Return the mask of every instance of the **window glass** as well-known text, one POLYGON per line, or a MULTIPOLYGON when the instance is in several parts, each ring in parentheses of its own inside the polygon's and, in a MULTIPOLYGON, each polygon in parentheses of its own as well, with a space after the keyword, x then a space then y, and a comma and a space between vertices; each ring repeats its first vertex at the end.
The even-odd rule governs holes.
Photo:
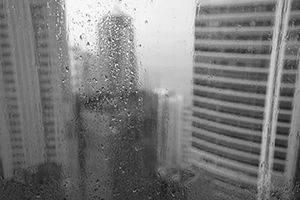
POLYGON ((0 0, 0 199, 57 199, 80 200, 84 199, 119 200, 173 199, 184 200, 213 199, 300 199, 300 162, 299 156, 300 112, 299 48, 300 44, 300 0, 163 0, 12 0, 0 0))

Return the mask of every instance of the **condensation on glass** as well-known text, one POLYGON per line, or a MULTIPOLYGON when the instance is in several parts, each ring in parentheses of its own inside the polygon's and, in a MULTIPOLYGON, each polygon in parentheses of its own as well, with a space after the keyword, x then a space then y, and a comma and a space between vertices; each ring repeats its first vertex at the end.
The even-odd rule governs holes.
MULTIPOLYGON (((159 44, 174 43, 171 50, 166 48, 166 56, 177 48, 176 39, 181 33, 159 26, 150 26, 152 20, 145 19, 142 26, 138 19, 143 17, 134 6, 131 11, 130 3, 119 1, 104 3, 100 1, 62 0, 0 0, 0 199, 121 199, 139 200, 150 199, 295 199, 299 198, 300 164, 299 156, 300 110, 299 52, 300 40, 300 0, 201 0, 191 4, 193 12, 171 13, 171 7, 186 1, 178 0, 167 4, 148 0, 147 7, 161 13, 159 22, 174 23, 177 18, 191 19, 192 34, 185 37, 194 45, 190 50, 194 55, 175 82, 181 83, 181 78, 192 74, 189 98, 175 86, 156 83, 156 87, 142 85, 141 80, 144 59, 140 48, 150 49, 143 53, 154 59, 159 44), (94 30, 93 34, 86 36, 69 27, 77 20, 70 13, 72 3, 89 10, 77 12, 75 17, 85 19, 80 24, 85 30, 94 30), (157 44, 136 43, 143 38, 156 37, 157 44), (164 15, 154 6, 166 6, 164 15), (141 35, 143 28, 149 28, 149 34, 141 35), (78 41, 87 41, 83 47, 78 41), (96 11, 100 6, 104 10, 96 11)), ((162 61, 157 71, 163 75, 166 65, 179 66, 175 61, 183 55, 177 54, 171 59, 162 61)), ((165 78, 182 69, 178 68, 167 72, 165 78)), ((150 80, 159 80, 156 76, 150 80)))

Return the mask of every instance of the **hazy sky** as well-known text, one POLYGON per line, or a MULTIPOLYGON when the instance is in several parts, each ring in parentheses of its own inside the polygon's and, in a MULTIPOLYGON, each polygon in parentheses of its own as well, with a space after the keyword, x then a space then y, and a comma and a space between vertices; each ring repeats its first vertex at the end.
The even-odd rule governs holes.
MULTIPOLYGON (((140 76, 141 83, 148 79, 153 87, 166 87, 186 96, 191 94, 191 86, 194 31, 193 30, 195 7, 195 0, 123 0, 118 3, 121 10, 131 16, 134 21, 136 41, 136 49, 139 62, 140 76)), ((69 36, 72 45, 79 45, 84 49, 94 51, 97 44, 95 40, 97 36, 96 25, 101 17, 109 12, 117 1, 113 0, 66 0, 66 6, 68 18, 69 36)))

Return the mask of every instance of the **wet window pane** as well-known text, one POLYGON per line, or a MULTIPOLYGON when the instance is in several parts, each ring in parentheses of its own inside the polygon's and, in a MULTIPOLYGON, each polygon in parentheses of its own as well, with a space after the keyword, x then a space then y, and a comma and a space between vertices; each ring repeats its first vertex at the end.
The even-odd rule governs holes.
POLYGON ((0 0, 0 199, 57 199, 80 200, 85 199, 118 200, 175 199, 180 200, 217 199, 300 199, 300 162, 299 155, 300 111, 299 53, 300 39, 300 0, 200 0, 196 1, 174 0, 114 0, 0 0))

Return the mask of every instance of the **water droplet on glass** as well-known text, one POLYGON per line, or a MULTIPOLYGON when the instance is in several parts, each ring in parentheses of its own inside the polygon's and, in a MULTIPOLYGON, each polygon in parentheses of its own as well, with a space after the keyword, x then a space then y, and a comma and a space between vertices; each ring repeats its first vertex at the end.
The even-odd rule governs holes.
POLYGON ((172 197, 175 197, 174 191, 172 192, 171 193, 172 197))
POLYGON ((96 78, 91 79, 96 83, 98 82, 96 78))

